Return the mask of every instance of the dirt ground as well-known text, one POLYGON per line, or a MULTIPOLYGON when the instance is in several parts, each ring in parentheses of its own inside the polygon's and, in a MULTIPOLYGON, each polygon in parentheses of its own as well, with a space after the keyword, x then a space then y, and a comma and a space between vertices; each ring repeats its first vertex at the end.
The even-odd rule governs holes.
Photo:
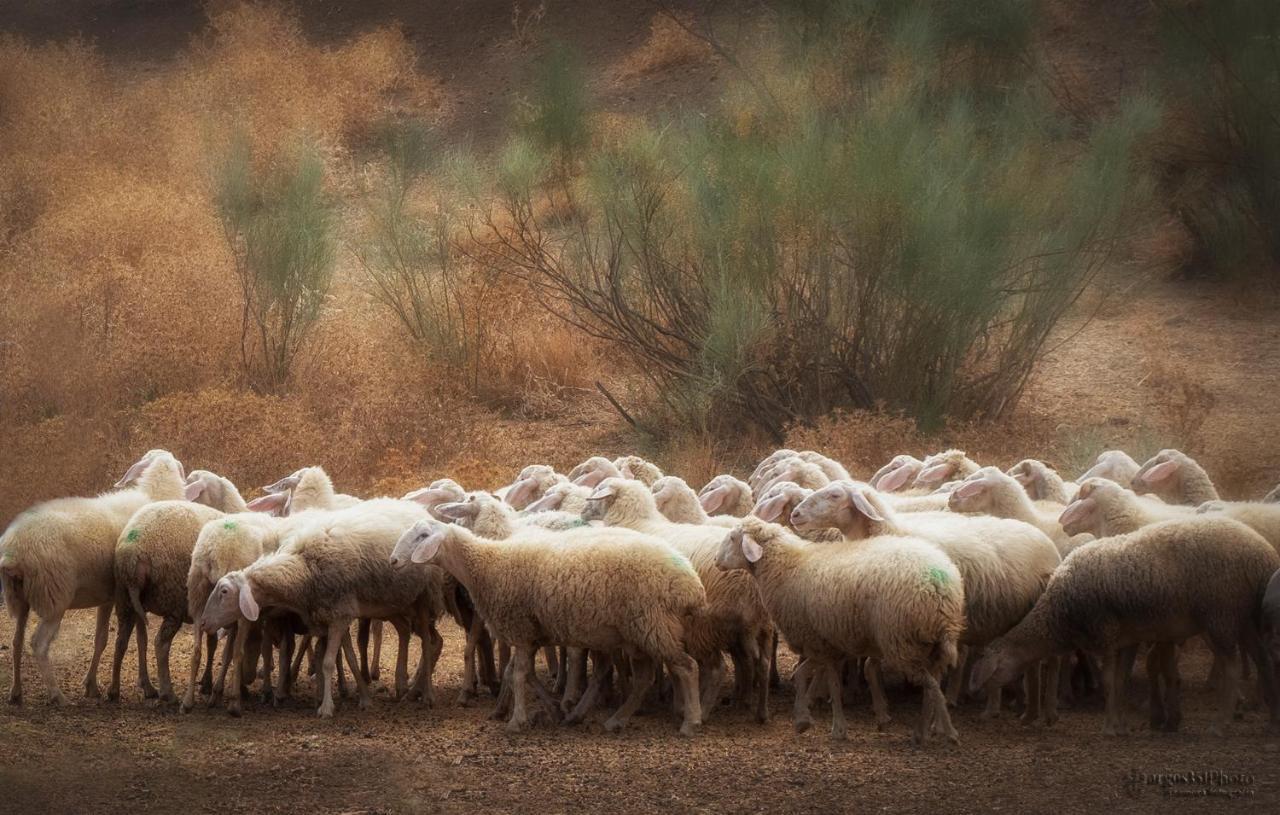
MULTIPOLYGON (((1121 738, 1103 737, 1099 704, 1064 710, 1059 724, 1047 729, 1020 725, 1010 711, 999 721, 983 721, 974 702, 954 714, 962 745, 912 747, 908 733, 918 698, 904 687, 891 693, 895 721, 885 733, 876 732, 865 698, 849 701, 850 740, 834 744, 827 736, 828 712, 819 704, 815 729, 798 736, 791 727, 788 688, 773 696, 771 722, 757 726, 744 711, 720 709, 695 740, 680 739, 672 715, 655 709, 645 711, 618 737, 603 732, 603 713, 573 730, 544 724, 515 737, 489 718, 490 699, 468 708, 453 704, 461 676, 461 631, 445 622, 446 653, 436 673, 437 707, 398 703, 380 686, 373 709, 362 714, 347 700, 330 722, 316 719, 308 682, 284 710, 253 704, 240 719, 200 706, 190 716, 142 699, 136 687, 127 687, 118 705, 82 699, 80 684, 92 650, 92 611, 70 613, 53 650, 62 688, 74 702, 64 710, 49 707, 29 659, 26 704, 0 710, 0 813, 71 812, 295 812, 328 813, 648 811, 769 812, 817 811, 1096 812, 1102 810, 1188 812, 1276 812, 1280 806, 1280 738, 1265 735, 1263 714, 1251 709, 1220 740, 1205 733, 1214 702, 1205 685, 1209 658, 1197 649, 1183 660, 1185 724, 1180 734, 1150 733, 1140 712, 1131 713, 1137 734, 1121 738), (1215 786, 1191 778, 1163 789, 1146 775, 1214 771, 1243 775, 1236 783, 1215 786)), ((0 685, 7 689, 11 676, 12 620, 0 617, 0 685)), ((185 630, 174 645, 174 672, 181 675, 191 641, 185 630)), ((126 686, 137 676, 132 654, 125 667, 126 686)), ((1136 705, 1146 690, 1140 675, 1132 694, 1136 705)), ((384 669, 389 673, 395 649, 383 650, 384 669)))

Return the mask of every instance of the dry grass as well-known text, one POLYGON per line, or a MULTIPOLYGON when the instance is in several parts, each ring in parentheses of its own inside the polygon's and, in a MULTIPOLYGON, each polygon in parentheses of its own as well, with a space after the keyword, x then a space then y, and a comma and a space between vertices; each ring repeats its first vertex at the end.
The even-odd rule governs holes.
POLYGON ((683 14, 678 18, 671 16, 676 13, 657 12, 651 17, 648 34, 644 41, 619 61, 615 68, 616 75, 619 80, 637 79, 682 65, 700 64, 711 58, 713 51, 708 43, 690 32, 695 23, 691 15, 683 14))

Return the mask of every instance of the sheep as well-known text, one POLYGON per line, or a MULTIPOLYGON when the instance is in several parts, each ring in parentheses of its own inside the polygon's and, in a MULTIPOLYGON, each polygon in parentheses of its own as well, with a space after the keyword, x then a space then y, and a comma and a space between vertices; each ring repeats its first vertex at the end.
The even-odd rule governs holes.
MULTIPOLYGON (((937 724, 950 742, 958 745, 958 735, 950 719, 939 683, 940 674, 957 663, 957 642, 964 625, 964 591, 957 567, 936 547, 920 539, 873 537, 858 543, 811 546, 777 525, 749 516, 723 538, 716 559, 718 569, 748 572, 790 647, 806 656, 796 683, 803 686, 796 699, 795 728, 801 733, 811 726, 810 702, 819 678, 826 676, 833 714, 831 737, 841 739, 847 736, 837 664, 847 657, 869 657, 884 661, 924 688, 921 716, 912 735, 916 743, 923 741, 930 725, 937 724)), ((878 708, 877 717, 883 721, 888 713, 878 708)))
POLYGON ((657 480, 663 477, 663 472, 655 465, 639 456, 633 455, 618 457, 612 463, 618 470, 621 477, 638 480, 651 488, 657 480))
POLYGON ((698 497, 704 511, 709 515, 721 514, 737 517, 742 517, 750 513, 755 504, 751 487, 745 482, 727 474, 721 474, 710 480, 699 492, 698 497))
MULTIPOLYGON (((434 623, 444 611, 443 576, 439 568, 406 572, 392 567, 390 557, 404 528, 430 517, 419 504, 391 499, 376 499, 345 510, 325 514, 303 525, 276 551, 220 578, 201 613, 201 628, 209 630, 258 620, 264 608, 280 608, 298 614, 314 632, 328 637, 321 668, 321 701, 317 714, 326 719, 334 713, 332 685, 339 648, 353 666, 356 662, 349 634, 350 623, 361 616, 407 622, 422 640, 423 660, 415 686, 421 686, 424 700, 431 700, 430 681, 434 661, 443 645, 434 623)), ((360 709, 367 709, 372 701, 361 673, 355 672, 360 709)), ((239 679, 232 682, 231 693, 238 693, 239 679)))
POLYGON ((1124 534, 1161 521, 1188 517, 1194 512, 1191 507, 1174 506, 1141 497, 1116 483, 1103 478, 1090 478, 1081 483, 1076 499, 1064 509, 1058 521, 1068 535, 1087 533, 1103 538, 1124 534))
POLYGON ((620 526, 650 534, 664 541, 691 561, 706 590, 709 613, 692 628, 691 637, 695 644, 691 649, 702 666, 704 685, 702 705, 704 715, 709 716, 718 697, 722 671, 721 652, 729 652, 735 664, 735 685, 739 699, 746 699, 754 690, 754 714, 758 722, 766 722, 769 675, 768 650, 773 633, 768 615, 754 586, 746 575, 725 573, 716 568, 714 560, 723 532, 721 527, 670 523, 658 513, 652 493, 641 483, 619 478, 608 478, 597 486, 582 516, 586 521, 599 520, 607 526, 620 526))
POLYGON ((1034 501, 1052 501, 1064 505, 1073 500, 1078 489, 1078 484, 1065 482, 1053 468, 1041 461, 1034 459, 1024 459, 1009 469, 1006 474, 1016 479, 1026 493, 1034 501))
POLYGON ((21 703, 23 696, 21 672, 26 624, 31 610, 41 618, 32 639, 32 654, 44 680, 51 704, 66 705, 66 698, 57 685, 48 651, 58 632, 65 612, 74 608, 97 607, 94 651, 84 683, 86 698, 100 697, 96 673, 107 641, 114 590, 113 556, 117 539, 131 515, 148 502, 182 498, 185 486, 182 465, 166 450, 151 450, 134 464, 116 485, 117 489, 95 497, 61 498, 39 504, 18 515, 0 537, 0 584, 7 609, 16 621, 12 649, 14 664, 10 703, 21 703))
MULTIPOLYGON (((516 646, 512 665, 513 705, 507 729, 514 733, 527 727, 526 682, 536 682, 530 670, 537 647, 560 643, 605 654, 621 649, 630 653, 635 668, 628 699, 604 724, 609 733, 623 729, 653 681, 653 659, 670 668, 682 697, 681 735, 692 736, 701 723, 697 663, 684 649, 686 622, 705 613, 706 595, 689 561, 651 537, 621 529, 581 528, 567 531, 527 530, 511 542, 488 541, 463 528, 434 521, 418 521, 401 536, 390 559, 397 568, 406 569, 408 562, 437 564, 464 584, 496 635, 516 646)), ((587 710, 595 700, 590 690, 578 706, 587 710)))
POLYGON ((1098 455, 1093 465, 1075 480, 1078 485, 1091 478, 1104 478, 1112 481, 1126 488, 1131 487, 1133 477, 1137 474, 1140 466, 1132 457, 1122 450, 1107 450, 1098 455))
POLYGON ((978 470, 979 466, 962 451, 957 449, 950 449, 930 456, 922 462, 922 466, 913 483, 913 487, 932 489, 949 480, 963 480, 978 470))
POLYGON ((402 496, 401 500, 411 501, 421 504, 436 517, 435 508, 442 504, 464 500, 467 492, 456 482, 447 478, 437 480, 427 487, 414 490, 402 496))
POLYGON ((1170 504, 1197 506, 1205 502, 1219 500, 1220 496, 1206 472, 1195 460, 1178 450, 1165 448, 1142 465, 1132 479, 1132 490, 1139 495, 1151 493, 1170 504))
POLYGON ((570 513, 580 514, 585 505, 593 488, 570 483, 566 481, 554 485, 546 490, 542 497, 525 507, 525 512, 539 512, 557 510, 570 513))
POLYGON ((329 509, 341 509, 353 506, 361 501, 356 497, 335 492, 331 479, 321 466, 314 466, 301 469, 269 486, 263 488, 268 494, 277 494, 286 492, 290 493, 289 511, 296 512, 314 508, 329 509))
POLYGON ((568 478, 558 473, 548 465, 537 464, 528 466, 521 470, 514 482, 506 488, 502 499, 516 509, 523 509, 541 498, 549 490, 556 485, 569 482, 568 478))
POLYGON ((782 448, 775 451, 760 461, 747 480, 747 482, 753 491, 768 480, 765 476, 774 466, 783 460, 796 457, 798 452, 788 448, 782 448))
MULTIPOLYGON (((1259 636, 1257 613, 1269 579, 1280 564, 1280 556, 1256 533, 1234 520, 1202 516, 1158 522, 1130 534, 1106 538, 1079 547, 1065 560, 1026 619, 989 646, 973 670, 972 684, 1009 681, 1034 661, 1076 648, 1103 653, 1106 700, 1105 735, 1124 733, 1123 712, 1127 674, 1121 652, 1145 641, 1163 644, 1158 653, 1168 660, 1177 657, 1171 645, 1193 636, 1204 634, 1224 672, 1218 688, 1220 708, 1209 732, 1220 735, 1235 710, 1237 682, 1241 671, 1241 648, 1256 659, 1274 726, 1280 722, 1275 677, 1259 636)), ((1176 680, 1165 688, 1163 699, 1153 699, 1152 724, 1176 731, 1180 719, 1176 680)))
POLYGON ((816 451, 808 450, 797 454, 799 458, 818 467, 829 480, 849 479, 850 475, 842 464, 816 451))
POLYGON ((1214 514, 1232 518, 1243 523, 1256 531, 1280 552, 1280 505, 1261 502, 1226 502, 1218 501, 1205 503, 1196 509, 1196 514, 1214 514))
POLYGON ((765 474, 770 476, 759 485, 753 485, 753 489, 756 493, 763 494, 776 484, 784 482, 791 482, 807 489, 817 489, 827 484, 831 480, 820 466, 796 456, 779 462, 765 474))
MULTIPOLYGON (((1051 540, 1038 529, 1021 521, 940 513, 916 513, 898 514, 868 485, 852 481, 840 481, 820 489, 800 503, 791 514, 792 524, 799 530, 836 527, 849 539, 891 535, 921 538, 934 544, 954 561, 964 581, 966 626, 962 642, 965 646, 980 647, 1012 628, 1031 608, 1062 558, 1051 540)), ((1038 672, 1029 672, 1029 702, 1025 717, 1032 720, 1039 715, 1038 672)), ((989 687, 985 717, 1000 715, 1000 685, 989 687)), ((953 703, 957 698, 962 684, 957 674, 948 690, 953 703)), ((1057 715, 1052 706, 1056 693, 1051 693, 1046 718, 1051 721, 1057 715)))
MULTIPOLYGON (((759 503, 753 508, 751 515, 765 521, 789 526, 791 522, 791 514, 796 507, 815 491, 804 488, 792 482, 779 482, 763 495, 759 503)), ((813 529, 802 532, 793 528, 793 532, 803 539, 813 542, 838 542, 844 540, 843 534, 837 528, 813 529)))
POLYGON ((1094 539, 1090 534, 1070 535, 1065 532, 1058 520, 1062 507, 1056 504, 1034 504, 1018 480, 994 467, 984 467, 964 481, 949 496, 949 509, 962 513, 978 513, 1025 522, 1039 529, 1052 540, 1063 557, 1075 548, 1094 539), (1058 509, 1050 514, 1045 511, 1058 509))
POLYGON ((593 488, 606 478, 623 478, 622 474, 619 468, 610 460, 601 456, 594 456, 587 459, 576 466, 568 473, 568 478, 572 483, 593 488))
POLYGON ((890 462, 879 469, 871 478, 869 482, 871 486, 883 493, 889 493, 896 492, 913 482, 923 468, 923 462, 913 456, 902 454, 894 457, 890 462))
POLYGON ((190 567, 192 550, 204 524, 227 513, 247 512, 246 504, 233 483, 209 471, 195 470, 187 477, 184 500, 155 502, 145 505, 131 516, 116 544, 114 563, 117 635, 112 664, 112 675, 106 698, 111 701, 119 699, 121 665, 135 624, 139 629, 139 665, 146 663, 145 633, 147 612, 164 618, 154 640, 160 691, 144 683, 144 697, 158 697, 163 702, 174 702, 169 663, 169 653, 173 638, 184 622, 191 622, 186 595, 186 582, 190 567))
POLYGON ((651 485, 656 507, 665 518, 674 523, 701 525, 707 523, 723 526, 732 526, 737 518, 725 515, 711 516, 705 511, 698 497, 684 480, 675 476, 664 476, 651 485))

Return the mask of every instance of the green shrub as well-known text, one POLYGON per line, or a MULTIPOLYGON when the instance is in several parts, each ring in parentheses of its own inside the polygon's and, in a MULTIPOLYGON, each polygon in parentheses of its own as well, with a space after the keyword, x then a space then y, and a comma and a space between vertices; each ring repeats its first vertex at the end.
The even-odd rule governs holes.
POLYGON ((305 348, 329 290, 335 258, 336 205, 325 189, 325 163, 315 147, 304 145, 269 170, 257 169, 247 138, 236 137, 215 168, 215 201, 232 254, 242 297, 241 357, 243 371, 251 387, 257 392, 280 392, 286 388, 296 361, 305 348))

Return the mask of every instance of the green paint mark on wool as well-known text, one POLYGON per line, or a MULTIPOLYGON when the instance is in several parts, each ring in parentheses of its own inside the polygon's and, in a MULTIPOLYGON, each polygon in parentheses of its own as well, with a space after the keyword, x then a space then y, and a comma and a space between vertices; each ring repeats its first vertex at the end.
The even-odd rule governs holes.
POLYGON ((671 562, 678 567, 693 573, 694 569, 688 558, 677 552, 673 552, 670 558, 671 562))
POLYGON ((223 523, 223 528, 227 530, 235 530, 237 527, 237 522, 229 520, 223 523))
POLYGON ((945 570, 935 566, 931 566, 926 571, 927 578, 935 585, 940 587, 945 585, 951 580, 945 570))
POLYGON ((126 541, 131 542, 135 542, 139 539, 141 535, 140 530, 134 528, 129 531, 126 536, 126 541))

